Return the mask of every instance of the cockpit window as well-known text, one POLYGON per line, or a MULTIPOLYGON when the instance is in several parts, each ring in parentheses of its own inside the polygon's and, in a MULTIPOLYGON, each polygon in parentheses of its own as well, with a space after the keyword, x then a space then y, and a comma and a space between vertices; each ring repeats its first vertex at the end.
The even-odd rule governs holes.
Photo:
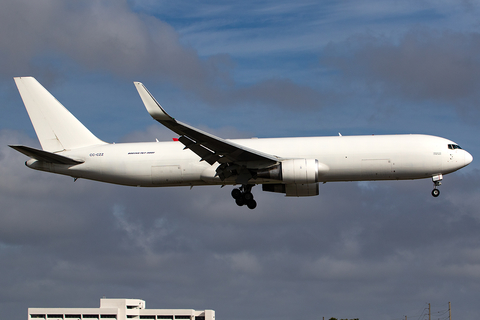
POLYGON ((462 149, 459 145, 453 144, 448 144, 448 149, 452 149, 450 150, 457 149, 462 149))

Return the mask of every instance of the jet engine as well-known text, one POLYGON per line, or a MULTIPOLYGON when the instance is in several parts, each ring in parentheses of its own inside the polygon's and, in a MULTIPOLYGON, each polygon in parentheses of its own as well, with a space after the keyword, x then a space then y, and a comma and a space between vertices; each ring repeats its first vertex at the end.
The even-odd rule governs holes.
POLYGON ((325 165, 320 163, 315 159, 288 159, 281 162, 280 164, 262 171, 257 172, 257 177, 282 181, 282 184, 262 184, 262 190, 271 192, 284 193, 288 196, 295 196, 299 197, 304 196, 314 196, 319 194, 318 186, 319 176, 322 172, 328 171, 329 168, 325 165))

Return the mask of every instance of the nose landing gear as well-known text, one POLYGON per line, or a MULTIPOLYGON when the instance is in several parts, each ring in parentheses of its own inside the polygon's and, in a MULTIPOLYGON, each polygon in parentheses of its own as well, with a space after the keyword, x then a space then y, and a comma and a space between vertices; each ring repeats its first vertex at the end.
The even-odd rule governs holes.
POLYGON ((234 198, 237 205, 240 206, 246 205, 250 209, 255 209, 257 205, 256 201, 255 201, 252 192, 251 194, 251 190, 254 185, 243 185, 239 188, 236 188, 232 190, 231 194, 233 198, 234 198))
POLYGON ((441 181, 443 180, 443 175, 440 174, 432 177, 432 180, 434 184, 434 188, 431 193, 433 197, 438 197, 440 194, 440 190, 437 189, 437 187, 441 185, 441 181))

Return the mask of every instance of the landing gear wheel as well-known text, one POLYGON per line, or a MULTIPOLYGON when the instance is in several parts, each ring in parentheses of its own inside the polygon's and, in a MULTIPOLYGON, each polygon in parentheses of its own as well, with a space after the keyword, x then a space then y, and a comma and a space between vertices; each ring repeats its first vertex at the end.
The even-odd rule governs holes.
POLYGON ((240 199, 238 198, 242 197, 242 193, 240 189, 236 188, 232 190, 231 194, 234 199, 240 199))
POLYGON ((251 194, 251 190, 254 185, 242 185, 240 188, 236 188, 231 191, 231 196, 235 199, 235 203, 239 206, 247 205, 248 209, 252 209, 256 208, 257 204, 252 193, 251 194))
POLYGON ((439 174, 434 176, 433 175, 432 179, 434 186, 434 188, 431 193, 433 197, 438 197, 440 193, 440 191, 436 188, 442 184, 443 175, 441 174, 439 174))
POLYGON ((245 201, 243 197, 242 196, 238 198, 236 200, 235 198, 235 203, 239 206, 243 206, 245 203, 245 201))
POLYGON ((246 204, 248 208, 253 210, 254 209, 256 208, 257 204, 257 202, 255 200, 251 199, 252 200, 248 200, 246 204))

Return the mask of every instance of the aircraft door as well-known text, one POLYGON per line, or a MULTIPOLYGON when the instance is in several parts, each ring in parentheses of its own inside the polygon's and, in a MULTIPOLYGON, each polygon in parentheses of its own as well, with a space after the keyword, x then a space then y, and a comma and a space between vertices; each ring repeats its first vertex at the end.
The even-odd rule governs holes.
POLYGON ((183 181, 181 166, 179 165, 158 165, 151 167, 151 171, 152 183, 155 185, 159 185, 166 184, 170 185, 179 184, 183 181))
POLYGON ((361 159, 361 170, 363 179, 370 180, 376 180, 387 179, 391 177, 393 173, 392 172, 392 164, 390 159, 361 159))

